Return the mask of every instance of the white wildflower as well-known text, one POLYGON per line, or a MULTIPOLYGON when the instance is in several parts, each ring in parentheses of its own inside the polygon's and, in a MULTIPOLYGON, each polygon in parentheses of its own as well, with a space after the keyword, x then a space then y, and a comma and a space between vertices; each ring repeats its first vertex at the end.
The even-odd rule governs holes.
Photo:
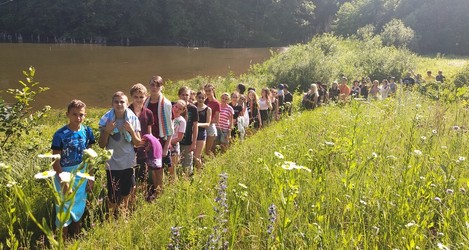
POLYGON ((432 183, 431 185, 430 183, 430 187, 436 187, 436 184, 432 183))
POLYGON ((454 192, 454 190, 452 189, 448 189, 447 188, 446 193, 451 194, 455 193, 454 192))
POLYGON ((445 146, 441 146, 441 149, 447 149, 449 147, 445 146))
POLYGON ((373 158, 377 158, 378 156, 378 154, 374 152, 372 152, 372 156, 373 158))
POLYGON ((466 191, 462 186, 459 190, 460 192, 465 193, 466 193, 466 191))
POLYGON ((421 179, 419 180, 423 180, 427 179, 423 176, 418 177, 421 179))
POLYGON ((439 242, 440 243, 437 243, 438 248, 442 250, 450 250, 450 248, 446 246, 439 242))
POLYGON ((404 226, 407 228, 408 228, 415 226, 419 226, 414 222, 416 221, 412 221, 408 223, 404 226))
POLYGON ((432 130, 432 134, 437 134, 438 133, 437 130, 432 130))
POLYGON ((48 153, 44 154, 39 154, 38 157, 41 158, 59 159, 60 159, 60 154, 57 154, 48 153))
POLYGON ((62 172, 59 174, 60 180, 60 182, 63 183, 70 183, 72 176, 70 172, 62 172))
POLYGON ((324 143, 328 146, 335 146, 335 144, 336 143, 327 141, 324 143))
POLYGON ((366 206, 367 204, 367 202, 363 200, 359 199, 361 200, 359 201, 362 205, 366 206))
POLYGON ((249 189, 248 188, 245 184, 241 183, 238 183, 239 186, 245 189, 249 189))
POLYGON ((48 170, 48 171, 41 172, 34 175, 36 176, 33 176, 37 179, 43 179, 51 177, 55 175, 56 173, 56 172, 52 170, 48 170))
POLYGON ((92 158, 94 158, 98 156, 98 155, 95 150, 91 149, 93 148, 89 148, 87 149, 86 149, 83 151, 84 153, 92 158))
POLYGON ((428 138, 425 136, 421 136, 421 140, 424 141, 428 138))
POLYGON ((442 199, 439 197, 435 197, 434 200, 440 203, 442 202, 442 199))
POLYGON ((87 173, 77 172, 77 176, 81 177, 82 178, 89 179, 87 180, 95 181, 95 177, 90 175, 91 174, 87 173))
POLYGON ((421 104, 416 104, 416 108, 418 109, 421 108, 421 104))
POLYGON ((388 155, 390 156, 385 157, 392 160, 396 160, 397 158, 397 157, 393 155, 388 155))
POLYGON ((7 183, 6 186, 6 187, 11 188, 11 187, 16 185, 18 183, 14 181, 11 181, 7 183))
POLYGON ((466 158, 462 156, 461 156, 460 155, 459 160, 461 162, 466 160, 466 158))
POLYGON ((284 159, 284 156, 279 152, 274 152, 274 154, 277 158, 282 159, 284 159))
POLYGON ((452 129, 455 130, 459 130, 460 128, 461 127, 454 125, 456 126, 452 126, 452 129))
POLYGON ((414 154, 418 156, 421 156, 423 154, 422 151, 416 149, 415 151, 414 149, 414 154))

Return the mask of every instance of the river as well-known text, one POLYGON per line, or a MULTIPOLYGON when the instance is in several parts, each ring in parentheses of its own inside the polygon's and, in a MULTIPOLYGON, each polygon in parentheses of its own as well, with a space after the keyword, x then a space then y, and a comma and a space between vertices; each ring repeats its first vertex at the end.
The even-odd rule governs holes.
POLYGON ((270 48, 236 48, 228 49, 206 48, 195 48, 164 46, 145 46, 133 47, 72 44, 23 44, 0 44, 0 84, 1 96, 11 102, 4 90, 11 88, 22 88, 18 81, 26 79, 21 72, 34 65, 36 72, 35 80, 40 82, 39 86, 51 88, 39 96, 34 104, 37 108, 48 104, 54 108, 64 108, 70 100, 77 98, 83 100, 90 107, 107 107, 111 104, 109 99, 115 91, 121 90, 127 93, 129 88, 136 82, 146 83, 154 75, 160 75, 166 80, 174 81, 188 79, 198 76, 222 76, 227 75, 230 71, 237 75, 247 72, 251 64, 259 63, 270 57, 270 48))

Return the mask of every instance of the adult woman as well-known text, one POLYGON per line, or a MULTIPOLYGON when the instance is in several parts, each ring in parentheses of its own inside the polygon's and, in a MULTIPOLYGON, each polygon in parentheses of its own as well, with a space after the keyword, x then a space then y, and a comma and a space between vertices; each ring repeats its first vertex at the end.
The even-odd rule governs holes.
POLYGON ((353 83, 351 90, 351 94, 352 98, 358 98, 360 93, 360 89, 359 82, 358 80, 354 80, 353 83))
POLYGON ((211 119, 211 123, 207 130, 207 135, 205 153, 209 156, 214 156, 214 151, 215 141, 218 134, 217 128, 216 128, 218 123, 220 111, 220 104, 216 98, 214 85, 210 84, 206 84, 204 87, 204 91, 206 96, 205 104, 212 109, 211 119))
POLYGON ((207 106, 204 102, 206 98, 205 94, 199 90, 196 95, 198 115, 199 115, 198 130, 198 135, 196 144, 196 148, 194 152, 194 156, 196 164, 196 167, 199 171, 202 167, 202 162, 201 158, 203 149, 206 143, 207 133, 206 129, 210 126, 211 122, 212 112, 211 108, 207 106))
POLYGON ((318 89, 316 84, 311 84, 309 91, 303 96, 303 98, 302 103, 304 108, 310 110, 308 109, 313 109, 317 106, 319 94, 318 93, 318 89))
POLYGON ((340 91, 338 87, 338 82, 336 81, 335 80, 332 84, 331 88, 329 90, 329 99, 335 102, 337 102, 340 94, 340 91))
POLYGON ((231 95, 231 101, 229 104, 233 109, 234 110, 233 119, 233 124, 234 126, 232 131, 231 132, 231 137, 234 138, 239 134, 238 121, 237 123, 238 117, 242 117, 239 119, 242 119, 243 115, 244 103, 240 104, 239 99, 239 93, 235 91, 231 95))
POLYGON ((387 98, 388 98, 389 95, 391 90, 387 79, 385 79, 382 81, 382 85, 380 90, 381 96, 381 97, 383 100, 387 98))
POLYGON ((379 86, 379 82, 378 80, 374 80, 372 84, 372 86, 369 91, 369 96, 371 96, 374 100, 378 100, 379 98, 380 89, 379 86))

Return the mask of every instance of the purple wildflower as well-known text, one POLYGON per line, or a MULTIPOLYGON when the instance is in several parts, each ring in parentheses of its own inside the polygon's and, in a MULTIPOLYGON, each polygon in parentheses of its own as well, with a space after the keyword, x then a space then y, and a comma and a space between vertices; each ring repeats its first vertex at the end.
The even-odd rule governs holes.
POLYGON ((228 220, 225 218, 227 213, 229 212, 228 208, 227 197, 226 188, 227 190, 227 183, 228 173, 223 173, 219 174, 220 180, 216 188, 217 192, 217 197, 213 200, 216 202, 216 206, 213 208, 216 213, 215 218, 217 224, 213 229, 213 233, 209 237, 208 243, 206 249, 228 249, 228 241, 224 239, 224 235, 228 230, 226 227, 228 220))
POLYGON ((181 227, 171 227, 171 233, 170 242, 168 245, 168 249, 173 250, 179 250, 180 248, 179 244, 180 232, 181 227))
POLYGON ((274 234, 273 234, 275 222, 277 218, 277 207, 274 205, 276 204, 271 204, 268 209, 269 219, 269 223, 267 228, 267 232, 272 239, 274 238, 274 234))

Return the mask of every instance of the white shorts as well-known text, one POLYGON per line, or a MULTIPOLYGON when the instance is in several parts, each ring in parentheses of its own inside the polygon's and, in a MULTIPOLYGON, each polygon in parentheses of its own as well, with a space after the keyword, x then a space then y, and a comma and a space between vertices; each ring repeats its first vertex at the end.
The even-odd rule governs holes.
POLYGON ((206 133, 207 131, 207 136, 217 136, 217 131, 216 124, 212 123, 208 128, 207 126, 206 133))

